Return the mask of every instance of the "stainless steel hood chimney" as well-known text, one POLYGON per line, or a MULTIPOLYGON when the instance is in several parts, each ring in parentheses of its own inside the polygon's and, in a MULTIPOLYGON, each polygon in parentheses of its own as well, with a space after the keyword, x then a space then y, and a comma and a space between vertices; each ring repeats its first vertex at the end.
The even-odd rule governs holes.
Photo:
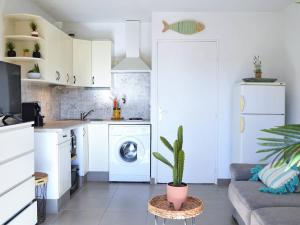
POLYGON ((149 72, 151 71, 149 67, 140 57, 140 21, 133 20, 129 20, 127 21, 126 22, 126 57, 117 64, 112 70, 113 73, 134 72, 149 72))

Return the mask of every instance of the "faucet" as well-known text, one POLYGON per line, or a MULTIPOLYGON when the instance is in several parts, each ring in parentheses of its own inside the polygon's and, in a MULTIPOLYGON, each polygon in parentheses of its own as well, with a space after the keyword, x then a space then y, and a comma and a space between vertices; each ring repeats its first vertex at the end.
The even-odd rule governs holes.
POLYGON ((80 114, 80 118, 81 120, 85 120, 87 116, 93 112, 94 112, 94 109, 91 110, 87 112, 81 112, 80 114))

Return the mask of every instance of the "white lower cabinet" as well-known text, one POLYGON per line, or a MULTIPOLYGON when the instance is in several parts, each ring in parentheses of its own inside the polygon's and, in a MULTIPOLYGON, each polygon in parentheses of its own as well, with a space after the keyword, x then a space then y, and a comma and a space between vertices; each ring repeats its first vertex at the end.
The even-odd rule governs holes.
POLYGON ((88 129, 89 151, 89 172, 108 172, 109 170, 108 153, 108 124, 100 123, 92 123, 88 125, 88 129))
POLYGON ((37 202, 35 202, 28 207, 22 212, 12 221, 7 224, 10 225, 33 225, 37 224, 37 202))
POLYGON ((59 145, 58 146, 58 157, 59 165, 58 163, 59 170, 59 174, 58 172, 59 178, 59 193, 60 197, 62 195, 70 189, 71 185, 71 168, 70 149, 70 142, 68 141, 59 145))
POLYGON ((23 124, 13 125, 5 127, 0 127, 0 138, 2 145, 0 154, 5 160, 0 161, 0 224, 24 225, 22 224, 31 225, 37 224, 37 216, 36 203, 33 203, 35 196, 35 180, 33 176, 34 172, 34 158, 33 141, 34 135, 31 123, 25 123, 23 124), (18 140, 14 141, 11 140, 18 140))
POLYGON ((70 130, 66 130, 58 133, 54 132, 35 132, 35 148, 36 152, 35 157, 35 170, 41 172, 48 173, 47 199, 58 199, 66 193, 71 187, 71 147, 70 130))

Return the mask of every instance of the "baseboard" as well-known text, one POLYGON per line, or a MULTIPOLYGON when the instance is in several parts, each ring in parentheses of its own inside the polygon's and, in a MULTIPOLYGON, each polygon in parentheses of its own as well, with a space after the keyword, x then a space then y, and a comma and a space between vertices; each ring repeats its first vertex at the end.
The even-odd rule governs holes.
POLYGON ((107 181, 105 182, 109 181, 109 172, 88 172, 87 177, 87 181, 96 182, 103 182, 107 181))
POLYGON ((218 179, 217 181, 217 185, 222 186, 228 186, 229 185, 231 180, 229 179, 218 179))
POLYGON ((79 188, 77 189, 81 189, 81 187, 85 185, 87 182, 87 175, 83 176, 79 176, 79 188))
POLYGON ((58 199, 47 199, 47 201, 46 206, 47 204, 46 210, 47 214, 58 214, 60 211, 63 205, 70 200, 70 190, 67 190, 64 195, 60 196, 62 197, 58 199))

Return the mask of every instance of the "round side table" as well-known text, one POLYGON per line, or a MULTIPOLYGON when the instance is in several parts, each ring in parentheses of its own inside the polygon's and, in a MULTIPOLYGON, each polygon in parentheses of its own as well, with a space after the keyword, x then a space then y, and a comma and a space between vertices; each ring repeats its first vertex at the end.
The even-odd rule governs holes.
POLYGON ((158 217, 162 218, 163 220, 163 225, 165 225, 167 219, 176 220, 184 220, 184 224, 187 225, 187 220, 191 218, 192 224, 193 225, 195 225, 195 218, 201 214, 203 212, 204 208, 203 202, 199 199, 194 197, 188 196, 187 201, 183 204, 182 208, 178 211, 175 210, 172 204, 170 204, 167 200, 167 196, 165 195, 159 195, 151 199, 148 203, 148 211, 155 216, 155 225, 159 224, 158 223, 158 217))

